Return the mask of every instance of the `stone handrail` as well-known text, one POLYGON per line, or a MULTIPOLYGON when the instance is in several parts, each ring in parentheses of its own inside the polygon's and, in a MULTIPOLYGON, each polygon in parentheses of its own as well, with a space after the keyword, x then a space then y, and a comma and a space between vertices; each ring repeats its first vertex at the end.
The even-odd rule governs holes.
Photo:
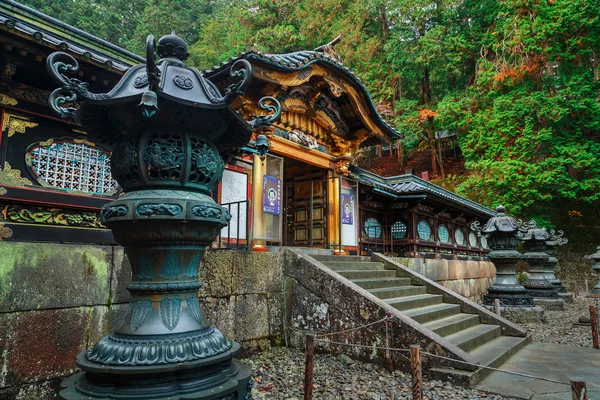
POLYGON ((386 269, 395 269, 403 275, 412 279, 413 283, 422 284, 427 288, 428 293, 443 295, 444 301, 448 303, 460 304, 462 313, 479 314, 481 324, 496 324, 500 326, 503 335, 519 337, 525 337, 527 333, 526 329, 499 316, 478 304, 473 302, 451 290, 450 290, 430 279, 412 270, 388 257, 375 252, 372 256, 373 261, 383 262, 386 269))
MULTIPOLYGON (((469 354, 432 331, 424 327, 420 324, 361 287, 352 282, 309 255, 295 249, 287 248, 284 254, 284 275, 295 280, 310 292, 318 297, 335 309, 339 316, 352 320, 355 325, 361 325, 373 322, 385 317, 387 313, 391 313, 394 332, 403 332, 394 336, 393 347, 406 348, 413 344, 418 344, 426 351, 447 357, 464 361, 468 364, 450 362, 442 362, 446 365, 467 370, 477 369, 469 364, 478 364, 476 360, 469 354)), ((430 357, 423 360, 425 367, 439 366, 439 361, 430 357)))

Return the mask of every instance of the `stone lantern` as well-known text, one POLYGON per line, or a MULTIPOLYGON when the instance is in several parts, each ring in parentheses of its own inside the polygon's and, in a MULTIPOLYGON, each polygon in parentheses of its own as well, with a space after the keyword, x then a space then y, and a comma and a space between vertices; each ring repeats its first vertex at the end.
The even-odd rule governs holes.
MULTIPOLYGON (((586 256, 587 259, 590 259, 594 261, 593 270, 598 274, 599 280, 600 278, 600 246, 597 246, 596 252, 590 255, 586 256)), ((593 295, 594 294, 600 294, 600 280, 594 287, 592 290, 593 295)))
POLYGON ((564 301, 559 299, 558 292, 559 288, 555 287, 545 276, 544 266, 548 261, 550 257, 547 253, 548 247, 547 243, 551 238, 550 233, 544 228, 538 227, 535 221, 532 220, 522 225, 517 236, 523 241, 525 252, 522 257, 530 265, 530 274, 529 278, 523 285, 534 299, 536 303, 544 306, 544 308, 553 308, 564 309, 564 301))
POLYGON ((544 252, 550 256, 543 267, 544 272, 544 276, 548 281, 552 283, 554 287, 558 289, 558 296, 564 298, 566 297, 560 294, 566 294, 566 288, 563 286, 561 281, 556 277, 554 273, 558 260, 556 257, 556 250, 557 246, 561 246, 568 243, 568 239, 563 237, 564 232, 560 230, 557 233, 553 228, 549 233, 550 237, 545 243, 546 247, 544 252))
POLYGON ((255 117, 252 121, 244 121, 229 104, 244 92, 251 80, 251 65, 242 59, 232 67, 232 84, 222 92, 197 70, 186 66, 184 62, 188 56, 186 43, 174 33, 163 37, 156 44, 153 36, 148 37, 146 47, 146 64, 132 66, 110 93, 101 94, 89 93, 86 83, 67 75, 77 72, 78 64, 71 56, 60 52, 51 54, 47 61, 48 71, 61 86, 49 98, 50 106, 63 117, 77 120, 94 139, 112 147, 111 172, 125 194, 101 208, 101 219, 111 229, 117 242, 123 245, 132 267, 132 280, 127 288, 131 294, 129 310, 114 332, 103 338, 90 350, 78 355, 76 364, 83 371, 64 381, 60 395, 66 399, 179 399, 236 400, 249 399, 250 368, 232 359, 241 347, 205 321, 198 299, 198 268, 205 250, 231 218, 226 208, 217 204, 210 196, 221 178, 224 168, 223 156, 247 144, 255 127, 271 123, 279 115, 280 107, 275 99, 261 99, 258 105, 274 114, 255 117))
POLYGON ((495 299, 499 299, 502 310, 527 311, 534 311, 538 313, 542 311, 539 307, 535 307, 533 300, 524 287, 516 279, 516 264, 523 256, 516 250, 520 242, 516 235, 520 225, 514 218, 506 215, 503 205, 496 208, 497 215, 493 217, 481 228, 477 222, 472 225, 473 229, 488 237, 488 241, 491 251, 487 256, 496 267, 497 275, 495 282, 488 290, 488 294, 484 298, 484 306, 491 310, 495 307, 495 299))

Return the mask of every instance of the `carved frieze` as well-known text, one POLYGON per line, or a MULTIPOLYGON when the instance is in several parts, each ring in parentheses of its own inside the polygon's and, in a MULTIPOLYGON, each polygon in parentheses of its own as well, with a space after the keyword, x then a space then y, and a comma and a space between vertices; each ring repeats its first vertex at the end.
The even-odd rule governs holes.
POLYGON ((452 215, 448 212, 444 210, 445 211, 441 211, 437 216, 441 218, 452 219, 452 215))
POLYGON ((398 203, 393 203, 390 208, 393 210, 405 209, 408 208, 409 204, 406 202, 402 202, 398 203))
POLYGON ((434 208, 429 206, 424 205, 420 203, 418 205, 417 203, 416 210, 418 211, 422 211, 428 213, 432 213, 434 212, 434 208))
POLYGON ((98 214, 93 212, 86 212, 57 208, 28 205, 0 204, 0 213, 7 222, 15 223, 36 224, 57 226, 70 227, 97 228, 104 228, 99 220, 98 214))

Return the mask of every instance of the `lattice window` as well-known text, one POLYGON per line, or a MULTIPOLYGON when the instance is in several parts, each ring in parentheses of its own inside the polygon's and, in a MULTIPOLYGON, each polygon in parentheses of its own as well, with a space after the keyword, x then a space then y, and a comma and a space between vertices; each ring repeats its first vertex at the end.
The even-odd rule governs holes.
POLYGON ((28 154, 27 161, 33 172, 38 178, 38 182, 43 185, 62 189, 95 194, 110 194, 115 191, 118 185, 111 175, 110 155, 95 147, 73 141, 51 142, 41 143, 31 148, 28 154))

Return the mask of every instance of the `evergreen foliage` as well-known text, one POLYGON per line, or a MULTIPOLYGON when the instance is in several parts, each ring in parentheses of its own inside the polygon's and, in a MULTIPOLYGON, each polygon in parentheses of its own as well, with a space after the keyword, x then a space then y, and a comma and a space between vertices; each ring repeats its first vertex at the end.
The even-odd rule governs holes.
POLYGON ((141 54, 145 34, 163 35, 175 26, 190 45, 191 63, 205 69, 249 48, 270 52, 285 52, 318 47, 341 33, 345 38, 335 49, 344 61, 365 83, 376 102, 390 110, 393 123, 411 143, 417 138, 421 149, 430 149, 434 175, 444 176, 444 162, 435 133, 456 133, 465 162, 467 176, 458 187, 458 191, 489 206, 503 203, 513 214, 545 216, 544 209, 550 204, 572 199, 589 203, 600 199, 600 109, 599 104, 600 2, 595 0, 195 0, 51 0, 22 0, 25 4, 141 54))

